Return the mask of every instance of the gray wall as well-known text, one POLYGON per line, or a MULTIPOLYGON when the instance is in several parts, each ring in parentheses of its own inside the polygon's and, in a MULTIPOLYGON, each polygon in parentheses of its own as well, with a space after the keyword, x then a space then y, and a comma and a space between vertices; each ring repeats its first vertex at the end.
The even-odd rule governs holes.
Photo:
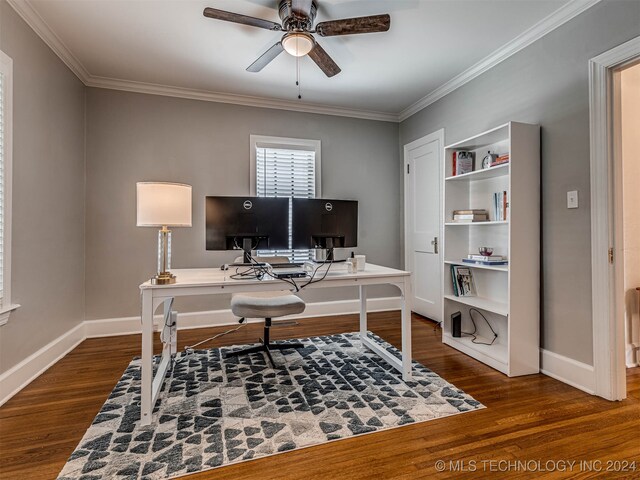
POLYGON ((14 111, 12 282, 12 301, 23 306, 12 314, 7 325, 0 327, 0 373, 4 372, 46 344, 69 330, 83 319, 84 285, 84 87, 78 79, 24 22, 5 1, 0 1, 0 48, 13 59, 14 111))
MULTIPOLYGON (((360 200, 360 234, 358 251, 366 254, 369 261, 393 267, 400 266, 400 203, 398 159, 398 124, 283 111, 89 88, 87 93, 86 300, 86 319, 96 319, 139 315, 138 285, 155 273, 156 229, 135 227, 135 183, 144 180, 177 181, 193 185, 193 227, 173 230, 173 268, 200 267, 216 267, 235 258, 235 252, 206 252, 204 244, 204 196, 209 195, 245 195, 249 193, 249 134, 318 139, 322 141, 322 191, 324 197, 360 200)), ((228 308, 228 297, 199 297, 176 305, 179 312, 228 308)), ((312 291, 303 296, 309 301, 335 300, 354 298, 355 290, 312 291)), ((395 289, 379 289, 371 294, 396 295, 395 289)))
POLYGON ((588 60, 640 34, 640 1, 615 0, 602 2, 469 83, 401 123, 400 130, 400 146, 406 144, 422 136, 444 127, 447 145, 511 120, 541 124, 542 170, 542 206, 543 298, 542 341, 544 349, 590 364, 593 358, 592 343, 590 246, 590 203, 588 71, 588 60), (580 209, 566 210, 566 191, 579 190, 580 209))

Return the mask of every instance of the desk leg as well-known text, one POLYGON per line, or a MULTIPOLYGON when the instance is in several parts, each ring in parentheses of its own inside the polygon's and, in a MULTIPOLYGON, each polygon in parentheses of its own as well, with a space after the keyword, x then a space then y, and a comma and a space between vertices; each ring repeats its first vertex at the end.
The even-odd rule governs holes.
POLYGON ((359 330, 361 338, 367 338, 367 305, 366 286, 362 285, 359 286, 360 308, 360 328, 359 330))
POLYGON ((141 376, 141 425, 150 425, 152 420, 153 398, 152 388, 153 374, 153 303, 152 292, 149 290, 142 290, 142 314, 141 318, 142 328, 141 376))
POLYGON ((402 374, 405 381, 411 380, 412 350, 412 344, 411 337, 412 333, 411 328, 411 317, 410 292, 411 287, 410 280, 406 279, 401 289, 401 319, 402 341, 402 374))

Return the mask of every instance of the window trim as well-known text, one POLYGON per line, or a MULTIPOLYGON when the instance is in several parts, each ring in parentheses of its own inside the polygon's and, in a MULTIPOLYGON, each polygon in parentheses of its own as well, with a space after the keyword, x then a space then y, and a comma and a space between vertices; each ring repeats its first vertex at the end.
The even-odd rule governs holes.
POLYGON ((4 216, 3 249, 4 254, 3 265, 3 300, 0 309, 0 326, 5 325, 8 321, 10 313, 21 306, 12 303, 11 288, 11 264, 12 190, 13 133, 13 60, 0 49, 0 72, 4 78, 3 84, 5 90, 3 96, 5 100, 4 113, 5 124, 4 129, 4 184, 2 192, 4 196, 4 216))
POLYGON ((322 198, 321 191, 321 140, 291 138, 270 136, 250 135, 250 189, 249 194, 256 197, 257 191, 256 157, 257 159, 256 148, 271 148, 294 149, 315 151, 315 186, 316 198, 322 198))

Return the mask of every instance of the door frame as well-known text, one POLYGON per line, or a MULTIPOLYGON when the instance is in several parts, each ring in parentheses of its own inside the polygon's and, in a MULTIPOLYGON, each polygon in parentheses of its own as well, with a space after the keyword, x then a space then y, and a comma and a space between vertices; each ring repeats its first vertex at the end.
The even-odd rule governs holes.
POLYGON ((442 287, 442 267, 443 251, 442 247, 443 243, 444 226, 443 221, 443 210, 444 174, 443 164, 445 139, 445 128, 441 129, 419 138, 403 146, 403 163, 402 163, 404 182, 404 196, 403 200, 404 220, 404 263, 405 269, 409 270, 409 258, 410 252, 408 248, 408 241, 409 235, 408 228, 409 222, 407 204, 408 176, 407 172, 408 164, 408 152, 431 142, 438 140, 440 144, 439 153, 439 161, 438 178, 440 186, 439 203, 438 207, 439 217, 439 239, 438 259, 440 267, 440 295, 443 296, 442 287))
POLYGON ((614 114, 618 92, 615 87, 616 71, 621 67, 640 58, 640 36, 589 60, 590 151, 591 225, 592 309, 595 394, 609 400, 621 400, 626 398, 626 383, 624 310, 620 308, 623 291, 622 277, 624 270, 622 251, 622 224, 621 219, 622 191, 619 187, 622 176, 619 147, 620 129, 619 121, 614 114), (613 249, 613 263, 609 259, 609 249, 613 249))

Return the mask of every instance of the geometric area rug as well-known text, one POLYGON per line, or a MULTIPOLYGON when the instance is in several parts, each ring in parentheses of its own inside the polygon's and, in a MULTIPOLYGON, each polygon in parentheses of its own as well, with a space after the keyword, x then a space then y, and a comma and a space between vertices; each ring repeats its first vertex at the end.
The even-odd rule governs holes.
MULTIPOLYGON (((136 358, 131 362, 59 475, 59 480, 166 479, 332 441, 485 408, 481 404, 419 363, 413 362, 413 381, 405 382, 398 371, 376 354, 363 347, 356 332, 280 342, 303 341, 305 348, 272 352, 277 368, 272 368, 261 353, 225 359, 221 355, 240 346, 195 351, 190 355, 180 354, 166 379, 154 411, 154 424, 146 427, 140 426, 140 363, 136 358)), ((369 337, 395 356, 400 356, 398 350, 370 332, 369 337)))

